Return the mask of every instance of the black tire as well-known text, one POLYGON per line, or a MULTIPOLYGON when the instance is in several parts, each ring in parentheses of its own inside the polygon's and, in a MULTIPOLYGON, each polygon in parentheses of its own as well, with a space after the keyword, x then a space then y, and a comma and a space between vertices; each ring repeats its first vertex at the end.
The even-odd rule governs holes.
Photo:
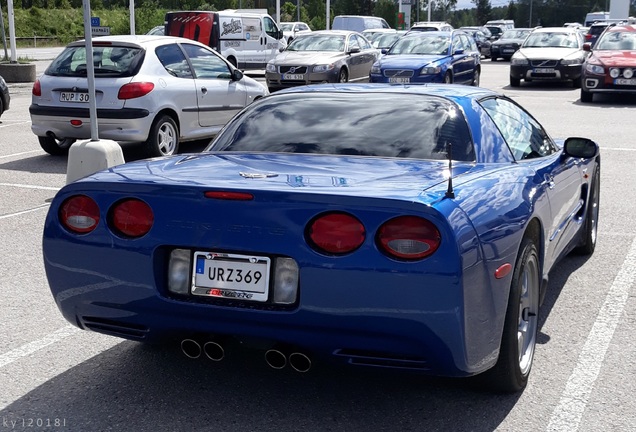
POLYGON ((57 139, 53 137, 48 136, 44 137, 38 137, 39 142, 42 149, 49 154, 55 156, 62 156, 67 155, 70 147, 75 141, 75 139, 67 138, 57 139))
POLYGON ((2 100, 0 97, 0 117, 3 114, 4 110, 4 105, 2 100))
POLYGON ((452 75, 450 71, 447 71, 443 79, 443 83, 447 84, 451 84, 453 83, 453 79, 452 75))
POLYGON ((164 114, 156 118, 151 128, 149 136, 145 144, 145 153, 148 157, 167 156, 175 154, 178 152, 179 142, 179 132, 176 123, 172 117, 164 114))
POLYGON ((480 83, 480 69, 478 68, 476 68, 474 74, 473 80, 471 84, 473 86, 479 87, 480 83))
POLYGON ((580 245, 575 248, 573 252, 579 255, 591 255, 594 253, 597 240, 598 218, 599 214, 600 192, 600 165, 596 165, 592 178, 585 216, 585 223, 581 235, 581 240, 580 245))
POLYGON ((496 57, 492 56, 490 60, 493 62, 496 62, 498 59, 498 57, 496 57))
POLYGON ((344 68, 342 68, 339 72, 338 79, 337 83, 344 83, 348 82, 348 73, 346 69, 344 68))
POLYGON ((519 255, 516 262, 512 279, 498 360, 494 367, 483 374, 484 383, 491 391, 506 393, 518 392, 526 386, 531 369, 535 351, 538 320, 541 279, 539 258, 536 246, 529 238, 524 238, 521 244, 519 255))
POLYGON ((589 103, 593 102, 593 93, 586 91, 582 88, 581 87, 580 96, 580 101, 585 103, 589 103))
POLYGON ((518 78, 517 78, 510 76, 510 86, 513 87, 519 87, 521 82, 522 81, 518 78))

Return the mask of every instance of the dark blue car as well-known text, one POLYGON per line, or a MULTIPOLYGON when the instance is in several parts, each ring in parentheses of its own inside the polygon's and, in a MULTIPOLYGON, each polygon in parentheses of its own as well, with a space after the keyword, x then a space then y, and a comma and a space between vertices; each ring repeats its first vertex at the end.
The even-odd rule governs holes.
POLYGON ((480 58, 481 54, 473 38, 464 31, 454 30, 450 32, 412 32, 408 33, 398 40, 371 68, 369 82, 406 84, 411 83, 458 83, 479 86, 481 69, 480 58))
POLYGON ((598 144, 580 137, 556 142, 529 113, 509 98, 486 89, 457 85, 344 84, 323 84, 286 89, 256 101, 231 120, 204 152, 143 160, 122 164, 65 185, 52 200, 43 232, 44 265, 53 296, 65 319, 79 328, 142 342, 171 341, 189 357, 220 361, 228 351, 249 346, 262 351, 259 357, 278 370, 288 366, 304 373, 319 359, 351 366, 461 377, 485 373, 485 384, 499 391, 517 391, 525 386, 532 366, 540 314, 539 309, 549 275, 562 257, 572 251, 590 255, 595 249, 599 209, 600 159, 598 144))

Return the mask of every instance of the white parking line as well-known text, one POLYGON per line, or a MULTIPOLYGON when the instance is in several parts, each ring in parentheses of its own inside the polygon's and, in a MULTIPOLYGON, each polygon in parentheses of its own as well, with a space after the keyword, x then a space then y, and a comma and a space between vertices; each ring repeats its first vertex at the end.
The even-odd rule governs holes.
POLYGON ((10 123, 10 121, 8 120, 3 120, 1 126, 0 124, 0 129, 12 126, 27 124, 29 124, 32 122, 28 121, 17 121, 14 123, 10 123))
POLYGON ((49 204, 47 203, 31 209, 18 212, 4 215, 0 215, 0 220, 9 218, 37 211, 43 209, 49 208, 49 204))
POLYGON ((0 156, 0 159, 9 158, 20 156, 33 153, 42 153, 42 150, 32 150, 34 151, 29 151, 5 155, 0 156))
POLYGON ((2 183, 0 183, 0 186, 14 187, 32 189, 45 190, 57 191, 61 188, 57 187, 53 187, 43 186, 24 184, 2 183))
POLYGON ((636 240, 635 238, 620 270, 611 286, 604 303, 600 310, 579 356, 577 364, 567 382, 558 404, 552 414, 547 430, 560 432, 571 431, 577 431, 591 393, 618 323, 623 313, 629 294, 630 289, 636 277, 636 240))
POLYGON ((0 369, 20 359, 28 356, 50 345, 60 341, 67 337, 72 335, 80 331, 79 329, 70 325, 64 327, 39 339, 21 346, 0 356, 0 369))

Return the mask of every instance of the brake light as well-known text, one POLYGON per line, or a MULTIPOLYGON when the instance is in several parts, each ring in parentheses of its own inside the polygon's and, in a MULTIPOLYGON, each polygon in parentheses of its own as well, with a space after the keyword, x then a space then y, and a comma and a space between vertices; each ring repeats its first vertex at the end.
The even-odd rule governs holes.
POLYGON ((365 239, 365 229, 362 223, 355 217, 345 213, 333 212, 318 216, 308 225, 307 232, 308 243, 319 252, 336 255, 341 255, 349 253, 355 250, 361 246, 365 239))
POLYGON ((207 198, 227 200, 231 200, 244 201, 253 200, 254 196, 250 193, 241 192, 219 191, 206 191, 203 195, 207 198))
POLYGON ((36 80, 33 85, 32 90, 32 95, 37 96, 41 96, 41 85, 39 80, 36 80))
POLYGON ((66 199, 62 204, 59 211, 59 219, 62 225, 67 229, 72 232, 80 234, 85 234, 94 230, 98 224, 100 219, 99 208, 96 202, 90 197, 83 195, 78 195, 66 199))
POLYGON ((148 204, 138 199, 131 198, 121 201, 114 205, 111 211, 110 223, 111 227, 116 233, 125 237, 134 238, 138 238, 143 236, 149 232, 154 222, 154 216, 152 210, 148 204))
POLYGON ((144 96, 149 93, 154 89, 154 83, 150 82, 135 82, 123 85, 119 90, 118 95, 118 99, 123 100, 133 99, 144 96))
POLYGON ((439 231, 433 223, 425 219, 414 216, 401 216, 390 220, 385 223, 379 228, 376 239, 379 249, 391 257, 406 260, 419 260, 427 257, 431 255, 439 248, 441 241, 441 236, 439 231))

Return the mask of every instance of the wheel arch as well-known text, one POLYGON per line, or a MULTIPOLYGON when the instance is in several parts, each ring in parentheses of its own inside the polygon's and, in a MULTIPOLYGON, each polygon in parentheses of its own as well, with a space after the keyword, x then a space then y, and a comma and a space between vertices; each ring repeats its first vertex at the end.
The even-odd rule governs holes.
POLYGON ((169 108, 163 108, 162 110, 158 111, 155 115, 153 119, 153 124, 160 117, 164 115, 166 115, 172 118, 175 122, 178 129, 179 135, 179 139, 181 139, 182 135, 182 130, 179 116, 177 112, 173 109, 169 108))

